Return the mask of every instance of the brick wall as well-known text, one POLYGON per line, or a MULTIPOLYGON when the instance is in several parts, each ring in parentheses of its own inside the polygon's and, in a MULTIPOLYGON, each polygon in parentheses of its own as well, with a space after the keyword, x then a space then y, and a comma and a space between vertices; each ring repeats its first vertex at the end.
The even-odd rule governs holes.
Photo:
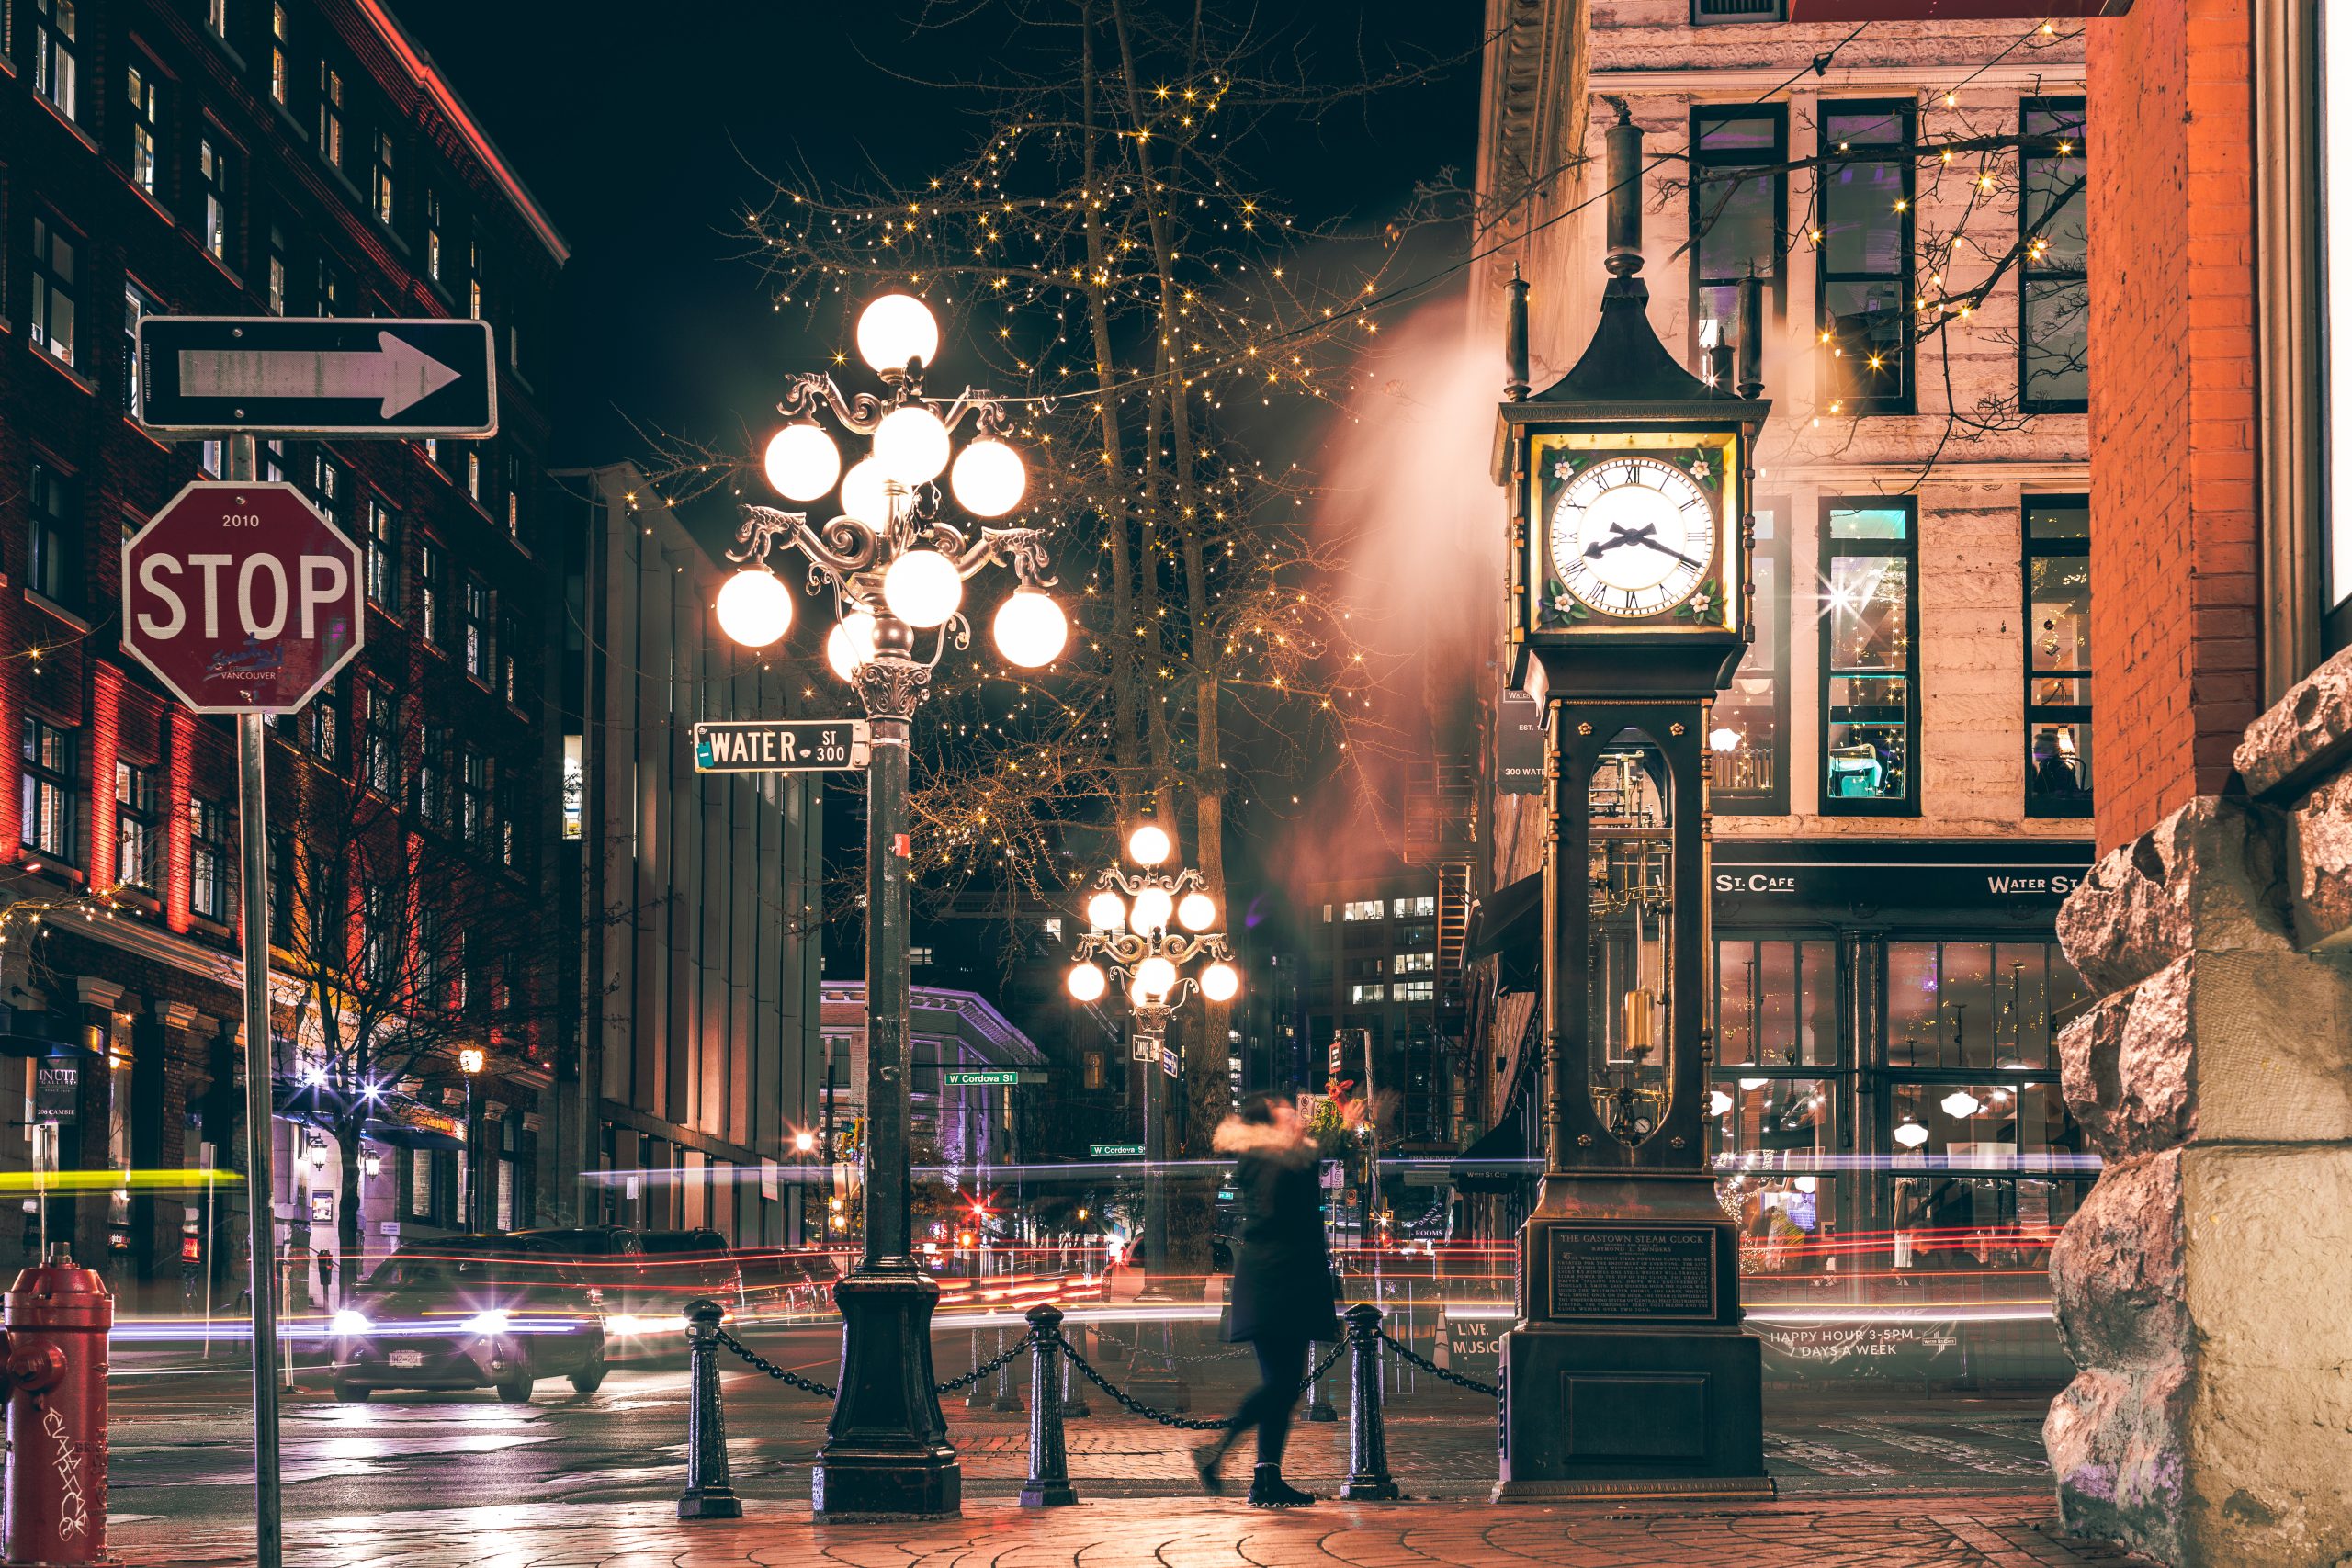
POLYGON ((2260 712, 2252 248, 2251 36, 2245 0, 2190 0, 2144 6, 2089 28, 2089 116, 2098 145, 2129 153, 2094 163, 2089 217, 2098 264, 2091 281, 2096 368, 2092 386, 2094 640, 2100 674, 2095 745, 2103 759, 2096 829, 2102 848, 2126 841, 2192 795, 2222 789, 2239 733, 2260 712))

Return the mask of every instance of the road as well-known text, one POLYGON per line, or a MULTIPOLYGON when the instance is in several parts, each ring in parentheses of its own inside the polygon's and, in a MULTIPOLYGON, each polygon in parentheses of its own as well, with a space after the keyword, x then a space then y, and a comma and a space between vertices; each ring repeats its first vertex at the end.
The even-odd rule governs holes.
MULTIPOLYGON (((617 1367, 596 1393, 576 1396, 560 1378, 545 1381, 531 1406, 505 1406, 492 1394, 380 1393, 365 1404, 337 1404, 311 1386, 286 1403, 283 1429, 285 1498, 289 1517, 318 1518, 469 1507, 662 1502, 681 1488, 687 1398, 683 1366, 617 1367)), ((1786 1495, 2046 1494, 2051 1484, 2039 1438, 2049 1393, 1967 1394, 1881 1382, 1768 1395, 1768 1460, 1786 1495)), ((250 1401, 241 1370, 203 1376, 121 1374, 113 1383, 111 1516, 126 1548, 166 1539, 175 1528, 230 1528, 250 1517, 250 1401)), ((1496 1472, 1493 1402, 1426 1378, 1389 1394, 1389 1450, 1396 1477, 1408 1494, 1423 1497, 1482 1498, 1496 1472)), ((747 1497, 806 1501, 808 1470, 829 1405, 749 1370, 726 1373, 724 1388, 736 1486, 747 1497)), ((1182 1495, 1193 1491, 1184 1453, 1198 1438, 1132 1417, 1095 1393, 1091 1416, 1069 1424, 1071 1474, 1081 1497, 1182 1495)), ((949 1399, 951 1433, 964 1454, 967 1494, 979 1499, 1014 1493, 1026 1465, 1025 1417, 949 1399)), ((750 1332, 752 1347, 778 1364, 826 1382, 835 1372, 835 1330, 816 1325, 750 1332)), ((1295 1480, 1329 1494, 1345 1472, 1345 1420, 1301 1426, 1289 1468, 1295 1480)), ((1184 1362, 1197 1415, 1238 1400, 1248 1363, 1202 1344, 1206 1359, 1184 1362)), ((942 1379, 970 1367, 971 1334, 950 1329, 935 1341, 942 1379)), ((1133 1381, 1116 1345, 1095 1348, 1114 1381, 1133 1381)), ((994 1351, 996 1330, 981 1330, 982 1353, 994 1351)))

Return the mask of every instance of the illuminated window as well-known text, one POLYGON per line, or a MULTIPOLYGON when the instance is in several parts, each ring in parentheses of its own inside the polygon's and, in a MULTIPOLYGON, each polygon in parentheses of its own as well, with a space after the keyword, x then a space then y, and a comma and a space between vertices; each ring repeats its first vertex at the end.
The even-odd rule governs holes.
POLYGON ((1434 982, 1429 979, 1401 980, 1395 984, 1395 999, 1401 1002, 1430 1001, 1434 1000, 1434 982))
POLYGON ((1912 412, 1914 139, 1912 104, 1905 103, 1823 104, 1821 110, 1821 170, 1815 227, 1822 237, 1816 243, 1819 345, 1828 412, 1845 415, 1912 412))
POLYGON ((161 312, 161 303, 136 283, 127 278, 125 284, 125 304, 123 345, 124 364, 124 405, 135 417, 140 412, 141 379, 136 336, 138 323, 146 315, 161 312))
POLYGON ((230 900, 229 809, 225 802, 191 796, 189 810, 191 846, 190 906, 191 913, 211 921, 226 923, 230 900))
POLYGON ((53 603, 71 609, 80 605, 83 589, 83 511, 80 481, 47 463, 37 462, 32 466, 28 502, 27 569, 24 587, 53 603))
POLYGON ((1343 919, 1348 921, 1381 920, 1385 915, 1385 907, 1383 900, 1375 898, 1369 900, 1350 901, 1344 905, 1343 919))
POLYGON ((199 240, 207 253, 224 263, 230 259, 232 216, 230 156, 211 135, 207 135, 198 141, 198 175, 201 194, 200 217, 202 227, 199 240))
POLYGON ((367 597, 384 611, 397 614, 400 607, 400 573, 399 515, 381 502, 371 498, 367 505, 366 554, 367 597))
POLYGON ((1396 955, 1395 965, 1396 972, 1399 974, 1423 974, 1434 972, 1434 953, 1424 952, 1420 953, 1401 953, 1396 955))
POLYGON ((1354 1003, 1384 1000, 1386 997, 1386 987, 1385 984, 1359 984, 1350 987, 1350 1002, 1354 1003))
POLYGON ((38 213, 33 220, 30 340, 33 345, 69 367, 76 363, 76 251, 74 243, 38 213))
POLYGON ((1754 588, 1754 637, 1730 684, 1714 702, 1708 737, 1713 766, 1713 795, 1718 812, 1780 816, 1787 813, 1788 651, 1790 608, 1786 502, 1758 503, 1754 512, 1756 540, 1751 567, 1754 588))
POLYGON ((81 838, 81 802, 76 773, 75 733, 28 714, 22 721, 20 750, 20 840, 25 848, 59 860, 79 863, 81 838))
POLYGON ((1917 744, 1918 728, 1916 503, 1906 498, 1875 498, 1862 502, 1823 502, 1821 654, 1822 736, 1821 808, 1826 814, 1917 814, 1917 744))
POLYGON ((272 5, 269 92, 274 100, 282 105, 287 104, 288 88, 288 28, 287 10, 283 2, 272 5))
POLYGON ((379 132, 374 140, 375 153, 372 173, 372 191, 375 214, 380 222, 390 228, 395 221, 396 198, 394 142, 389 133, 379 132))
POLYGON ((69 120, 75 118, 77 97, 78 0, 32 0, 34 90, 69 120))
POLYGON ((2019 203, 2021 329, 2019 333, 2022 407, 2029 412, 2084 412, 2087 410, 2089 328, 2086 169, 2084 99, 2028 99, 2022 108, 2021 134, 2030 141, 2052 144, 2020 151, 2023 198, 2019 203))
POLYGON ((1787 115, 1781 105, 1734 108, 1699 108, 1692 112, 1690 208, 1692 349, 1736 343, 1738 286, 1751 273, 1776 293, 1781 285, 1787 209, 1787 115))
POLYGON ((158 165, 157 154, 159 117, 157 84, 153 71, 135 62, 127 69, 128 95, 130 107, 131 152, 130 173, 132 182, 150 196, 157 195, 158 165))
POLYGON ((2088 817, 2092 812, 2091 605, 2087 498, 2041 497, 2025 502, 2024 556, 2026 636, 2026 812, 2036 817, 2088 817))
POLYGON ((344 155, 344 84, 340 74, 322 60, 320 68, 320 90, 317 124, 317 147, 320 153, 335 168, 342 169, 344 155))

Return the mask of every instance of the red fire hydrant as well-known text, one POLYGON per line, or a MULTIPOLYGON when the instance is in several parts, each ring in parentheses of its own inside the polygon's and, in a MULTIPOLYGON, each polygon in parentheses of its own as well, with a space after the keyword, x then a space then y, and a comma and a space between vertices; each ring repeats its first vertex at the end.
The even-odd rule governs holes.
POLYGON ((96 1272, 74 1266, 67 1244, 52 1244, 46 1265, 24 1269, 0 1301, 6 1343, 0 1343, 0 1388, 6 1395, 7 1459, 0 1540, 7 1568, 107 1562, 107 1383, 113 1303, 96 1272))

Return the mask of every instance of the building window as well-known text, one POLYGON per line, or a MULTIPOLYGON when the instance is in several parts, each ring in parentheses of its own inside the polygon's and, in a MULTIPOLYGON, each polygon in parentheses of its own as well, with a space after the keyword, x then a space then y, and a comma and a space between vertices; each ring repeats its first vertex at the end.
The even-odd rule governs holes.
POLYGON ((30 474, 26 587, 53 603, 71 609, 80 604, 82 586, 82 510, 79 482, 49 464, 35 462, 30 474))
POLYGON ((229 900, 229 811, 225 802, 191 797, 189 810, 191 842, 190 910, 196 916, 220 923, 227 923, 229 900))
POLYGON ((441 612, 441 581, 443 573, 443 553, 435 544, 428 540, 421 547, 419 582, 419 613, 421 636, 430 645, 437 647, 446 631, 441 612))
POLYGON ((1434 981, 1430 979, 1401 980, 1395 983, 1395 999, 1401 1002, 1430 1001, 1434 1000, 1434 981))
POLYGON ((35 91, 68 119, 75 118, 77 96, 78 0, 32 0, 35 91))
POLYGON ((133 183, 151 197, 158 196, 159 89, 153 70, 135 62, 127 69, 128 95, 130 107, 130 175, 133 183))
POLYGON ((509 537, 518 543, 523 542, 520 512, 523 468, 520 459, 510 451, 503 463, 506 525, 509 537))
POLYGON ((1739 283, 1752 274, 1777 292, 1783 281, 1780 262, 1785 244, 1787 186, 1787 117, 1783 106, 1759 106, 1741 108, 1699 108, 1692 112, 1690 202, 1692 350, 1736 344, 1739 283), (1758 167, 1775 171, 1768 174, 1742 174, 1758 167))
POLYGON ((1357 984, 1350 987, 1350 1003, 1358 1003, 1385 1000, 1386 997, 1385 984, 1357 984))
POLYGON ((1863 502, 1824 501, 1822 578, 1826 603, 1821 618, 1822 809, 1826 814, 1917 814, 1917 743, 1918 728, 1916 502, 1907 498, 1872 498, 1863 502))
POLYGON ((908 950, 908 960, 910 967, 932 965, 933 960, 933 948, 927 946, 910 946, 908 950))
POLYGON ((504 700, 511 705, 516 703, 517 686, 517 656, 520 646, 520 637, 516 620, 513 614, 501 610, 497 647, 498 687, 504 700))
POLYGON ((1820 344, 1831 413, 1857 414, 1912 412, 1912 368, 1914 132, 1912 105, 1906 103, 1824 104, 1821 112, 1822 166, 1819 187, 1816 248, 1820 344))
POLYGON ((75 773, 74 733, 28 714, 22 720, 20 781, 21 841, 25 848, 59 860, 79 864, 81 838, 80 802, 75 773))
POLYGON ((436 284, 442 281, 442 213, 440 198, 436 192, 428 190, 424 197, 425 267, 428 278, 436 284))
POLYGON ((288 20, 285 5, 280 0, 271 6, 271 28, 269 92, 273 99, 282 106, 288 102, 288 20))
POLYGON ((481 578, 469 574, 463 583, 461 604, 462 623, 460 643, 464 669, 470 677, 486 682, 489 672, 488 621, 490 606, 490 592, 481 578))
POLYGON ((2088 325, 2086 151, 2084 99, 2027 99, 2022 107, 2022 131, 2027 145, 2021 150, 2020 367, 2022 406, 2028 413, 2087 411, 2089 329, 2088 325))
POLYGON ((469 450, 466 454, 467 491, 470 499, 479 504, 481 498, 481 465, 479 451, 469 450))
POLYGON ((311 493, 320 511, 331 521, 340 525, 342 514, 341 500, 348 486, 348 475, 322 447, 312 453, 311 493))
POLYGON ((230 238, 232 224, 230 158, 213 135, 199 138, 198 169, 201 200, 201 243, 207 253, 225 264, 230 258, 230 238))
POLYGON ((381 502, 371 498, 367 505, 366 552, 367 597, 381 610, 396 614, 399 608, 400 564, 398 515, 381 502))
POLYGON ((322 762, 332 764, 341 761, 343 730, 343 698, 340 682, 330 682, 307 704, 308 748, 322 762))
POLYGON ((1691 0, 1690 19, 1693 25, 1779 21, 1783 19, 1781 0, 1691 0))
POLYGON ((209 479, 220 479, 223 469, 223 441, 216 437, 201 441, 198 445, 198 470, 209 479))
POLYGON ((2092 812, 2089 520, 2087 497, 2028 498, 2024 506, 2027 757, 2026 809, 2030 817, 2087 817, 2092 812))
POLYGON ((481 848, 487 840, 490 819, 491 764, 486 753, 469 748, 462 753, 459 791, 459 835, 468 844, 481 848))
POLYGON ((1886 1065, 1890 1069, 1964 1070, 2007 1073, 2052 1070, 2054 1036, 2091 998, 2054 942, 1895 942, 1886 944, 1886 1065))
POLYGON ((341 74, 322 60, 320 66, 320 92, 317 120, 317 149, 329 164, 338 170, 342 169, 344 158, 344 85, 341 74))
POLYGON ((159 792, 154 767, 117 761, 115 785, 117 820, 115 876, 118 883, 153 892, 159 886, 160 845, 157 834, 159 792))
POLYGON ((435 1156, 433 1151, 421 1149, 409 1153, 410 1175, 408 1200, 409 1218, 433 1224, 436 1218, 436 1185, 435 1172, 435 1156))
POLYGON ((290 832, 274 831, 268 834, 267 851, 268 905, 267 927, 271 942, 280 947, 290 947, 295 938, 297 887, 294 841, 290 832))
POLYGON ((1392 903, 1391 912, 1394 917, 1399 919, 1418 917, 1434 918, 1436 900, 1434 895, 1395 898, 1392 903))
POLYGON ((389 228, 395 222, 395 149, 391 136, 386 132, 379 132, 374 141, 375 151, 372 175, 372 196, 375 213, 379 221, 389 228))
POLYGON ((126 278, 123 346, 124 363, 123 385, 125 406, 135 418, 141 411, 141 369, 137 350, 137 327, 143 316, 163 311, 162 304, 134 282, 126 278))
POLYGON ((1396 955, 1395 969, 1397 974, 1434 974, 1434 952, 1401 953, 1396 955))
POLYGON ((1724 1066, 1787 1068, 1838 1066, 1840 1036, 1837 1008, 1837 946, 1834 942, 1757 941, 1743 938, 1717 942, 1717 1062, 1724 1066))
POLYGON ((76 252, 73 242, 40 214, 33 218, 30 338, 32 344, 68 367, 76 364, 76 252))
POLYGON ((209 29, 215 37, 225 41, 229 36, 230 24, 229 16, 229 0, 207 0, 207 22, 209 29))
POLYGON ((1343 920, 1350 921, 1379 920, 1385 917, 1385 906, 1383 900, 1375 898, 1368 900, 1349 901, 1343 906, 1343 920))
POLYGON ((363 754, 362 759, 363 779, 366 786, 387 798, 394 795, 397 776, 397 707, 388 688, 371 683, 360 688, 363 754))
POLYGON ((313 316, 329 317, 338 314, 340 303, 346 290, 342 275, 331 259, 322 254, 319 259, 313 316))
POLYGON ((447 812, 446 759, 448 747, 448 734, 445 728, 426 724, 423 728, 418 784, 418 810, 427 822, 436 826, 445 825, 447 812))
POLYGON ((1754 637, 1729 686, 1714 702, 1709 735, 1716 810, 1732 814, 1784 815, 1788 810, 1786 768, 1790 598, 1785 502, 1758 503, 1754 510, 1756 537, 1751 567, 1754 594, 1754 637))
POLYGON ((440 912, 429 903, 418 908, 415 925, 416 955, 414 968, 416 996, 422 1007, 438 1009, 445 1003, 444 935, 440 912))

